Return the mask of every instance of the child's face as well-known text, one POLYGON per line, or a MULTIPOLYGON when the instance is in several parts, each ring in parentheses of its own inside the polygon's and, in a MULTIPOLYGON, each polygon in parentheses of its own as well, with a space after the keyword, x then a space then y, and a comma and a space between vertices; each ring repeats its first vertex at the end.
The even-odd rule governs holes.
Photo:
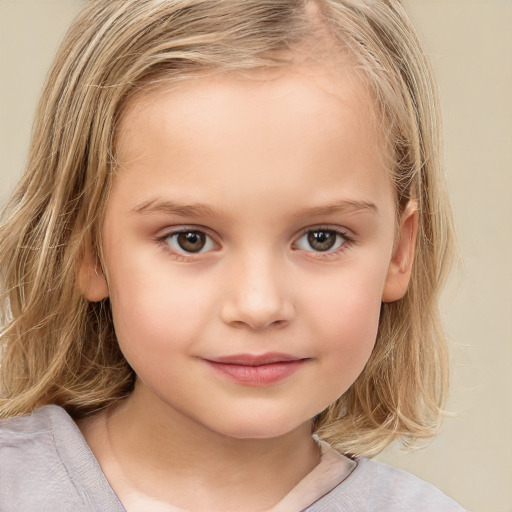
MULTIPOLYGON (((150 407, 156 402, 169 412, 225 435, 237 437, 267 437, 281 435, 304 424, 344 393, 362 371, 374 347, 382 300, 396 300, 406 291, 416 216, 407 209, 401 224, 401 237, 397 243, 394 191, 385 170, 382 137, 374 121, 372 102, 364 86, 343 69, 328 74, 321 69, 305 66, 284 70, 270 78, 244 79, 226 75, 193 81, 178 90, 157 91, 135 100, 123 120, 119 141, 119 168, 107 208, 103 231, 106 276, 117 336, 125 357, 139 377, 135 393, 150 407)), ((90 273, 86 296, 101 296, 101 278, 90 273)))

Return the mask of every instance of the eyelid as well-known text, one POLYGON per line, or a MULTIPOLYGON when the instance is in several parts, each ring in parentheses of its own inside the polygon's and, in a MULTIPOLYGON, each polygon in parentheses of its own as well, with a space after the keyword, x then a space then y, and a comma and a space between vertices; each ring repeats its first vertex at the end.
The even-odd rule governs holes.
POLYGON ((160 239, 172 236, 174 234, 184 233, 191 232, 199 232, 204 234, 214 240, 220 240, 221 238, 218 234, 212 231, 211 229, 201 225, 195 225, 191 224, 183 225, 171 225, 159 230, 155 236, 155 237, 160 239))
POLYGON ((312 225, 301 229, 298 233, 295 238, 298 239, 307 233, 317 231, 322 231, 322 230, 335 232, 339 234, 347 239, 354 240, 356 235, 349 229, 338 225, 322 224, 312 225))
POLYGON ((296 246, 297 242, 309 233, 317 231, 331 231, 342 237, 345 241, 337 248, 324 251, 316 251, 312 248, 311 250, 297 248, 294 250, 299 250, 316 256, 314 257, 322 257, 326 258, 330 256, 335 255, 345 250, 354 243, 354 237, 349 230, 346 229, 339 226, 325 225, 318 225, 316 226, 310 226, 301 230, 295 239, 293 246, 296 246))
POLYGON ((211 234, 211 230, 202 226, 192 225, 180 225, 168 227, 160 231, 155 237, 156 241, 161 245, 164 250, 171 253, 178 258, 187 259, 187 260, 210 252, 219 248, 220 244, 216 241, 219 237, 211 234), (213 243, 214 247, 207 250, 195 252, 188 252, 184 250, 175 249, 169 244, 167 240, 175 235, 190 232, 195 232, 203 234, 213 243))

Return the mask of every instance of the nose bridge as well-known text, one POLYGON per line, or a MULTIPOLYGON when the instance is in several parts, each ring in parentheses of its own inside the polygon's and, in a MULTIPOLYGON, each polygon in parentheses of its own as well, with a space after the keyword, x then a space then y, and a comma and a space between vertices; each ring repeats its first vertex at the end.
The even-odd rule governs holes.
POLYGON ((230 276, 226 299, 222 311, 224 321, 231 324, 240 325, 245 325, 254 329, 262 329, 272 325, 282 325, 290 320, 293 314, 293 309, 290 299, 288 287, 283 275, 284 269, 283 261, 267 248, 257 250, 244 250, 230 265, 230 276))

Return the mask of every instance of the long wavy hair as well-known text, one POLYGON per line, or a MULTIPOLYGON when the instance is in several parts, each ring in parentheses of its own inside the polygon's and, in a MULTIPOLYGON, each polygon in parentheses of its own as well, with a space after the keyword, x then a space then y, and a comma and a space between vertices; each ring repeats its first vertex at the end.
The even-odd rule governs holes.
POLYGON ((0 417, 17 416, 49 403, 61 405, 77 419, 126 397, 133 388, 135 376, 118 347, 108 299, 95 303, 87 302, 78 288, 78 268, 85 253, 101 259, 101 225, 116 167, 116 131, 126 106, 140 91, 207 73, 251 70, 264 67, 287 65, 280 55, 300 44, 314 44, 320 24, 332 43, 328 52, 348 52, 356 69, 371 91, 387 136, 391 157, 389 170, 396 189, 397 213, 412 197, 418 202, 419 228, 413 273, 407 294, 397 302, 383 304, 376 345, 363 372, 345 394, 313 420, 314 432, 344 453, 372 456, 397 437, 410 441, 434 435, 440 420, 447 387, 447 347, 439 319, 438 298, 453 251, 452 221, 445 189, 439 134, 440 130, 436 88, 427 57, 403 6, 395 0, 89 0, 68 31, 48 75, 37 112, 26 172, 3 212, 0 234, 0 320, 1 330, 0 417))

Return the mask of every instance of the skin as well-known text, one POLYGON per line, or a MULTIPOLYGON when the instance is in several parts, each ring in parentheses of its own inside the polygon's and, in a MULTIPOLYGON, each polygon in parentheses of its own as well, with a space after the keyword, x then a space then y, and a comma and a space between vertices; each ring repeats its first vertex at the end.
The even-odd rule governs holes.
POLYGON ((256 72, 252 77, 225 74, 191 81, 184 87, 154 91, 134 100, 125 114, 119 135, 118 170, 104 220, 104 275, 95 271, 96 262, 85 260, 80 271, 83 294, 92 302, 110 296, 116 332, 122 351, 138 376, 134 393, 116 409, 81 422, 80 427, 111 484, 130 511, 141 509, 153 499, 192 510, 262 510, 276 503, 318 463, 318 450, 311 437, 311 419, 345 392, 363 370, 375 343, 381 302, 399 300, 406 291, 412 263, 418 216, 412 202, 397 223, 393 188, 385 167, 383 136, 375 120, 373 102, 365 86, 352 75, 349 64, 331 70, 304 61, 271 73, 256 72), (263 354, 271 352, 285 353, 302 360, 297 371, 273 384, 250 385, 227 378, 207 361, 236 354, 263 354), (206 233, 208 242, 200 253, 190 253, 179 247, 176 229, 206 233), (336 239, 332 250, 318 251, 307 238, 323 229, 336 239))

